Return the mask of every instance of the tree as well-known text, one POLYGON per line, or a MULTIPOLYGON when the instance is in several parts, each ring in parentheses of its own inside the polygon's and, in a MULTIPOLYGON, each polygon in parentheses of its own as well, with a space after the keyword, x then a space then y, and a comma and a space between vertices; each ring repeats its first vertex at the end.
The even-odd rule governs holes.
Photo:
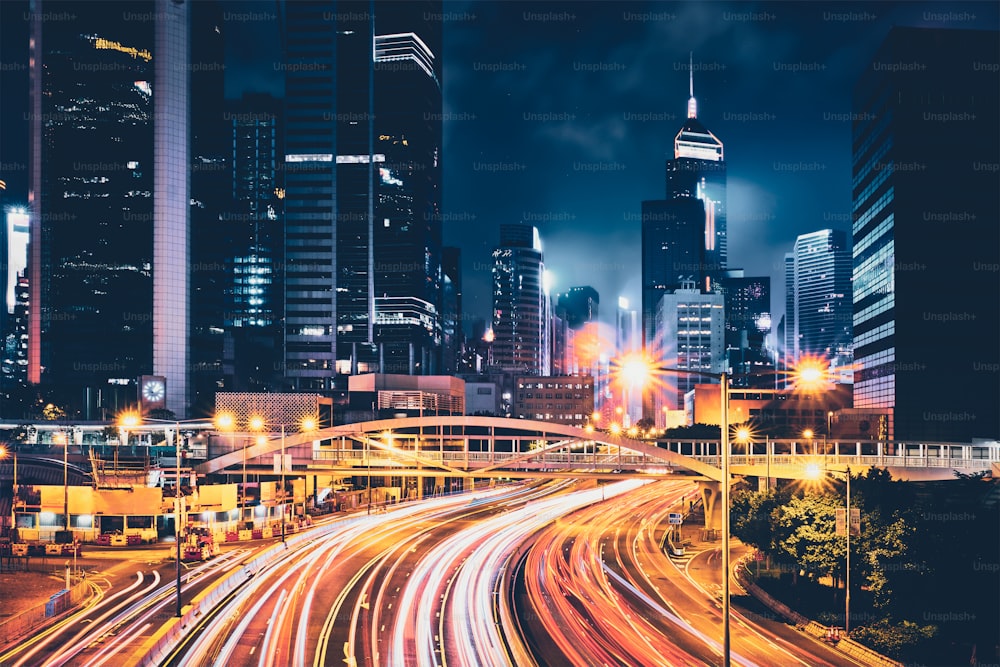
POLYGON ((163 408, 157 408, 149 411, 147 415, 148 418, 153 419, 167 421, 177 420, 175 414, 173 411, 163 408))
POLYGON ((733 535, 746 544, 753 546, 762 552, 772 554, 777 551, 778 533, 772 516, 776 510, 789 500, 787 492, 769 489, 764 491, 738 491, 734 493, 731 504, 732 528, 733 535))
POLYGON ((48 403, 43 408, 41 414, 42 418, 47 421, 54 421, 66 418, 66 413, 64 409, 52 403, 48 403))
POLYGON ((835 574, 844 561, 845 553, 844 541, 835 534, 835 512, 841 505, 836 496, 828 495, 805 494, 791 499, 774 513, 776 531, 783 533, 776 546, 778 550, 790 556, 798 567, 812 578, 835 574))
POLYGON ((882 619, 874 623, 856 628, 852 632, 852 638, 881 653, 893 659, 910 661, 921 658, 919 647, 937 634, 937 627, 933 625, 921 626, 915 623, 905 620, 895 625, 887 619, 882 619))
POLYGON ((721 431, 719 425, 703 424, 696 424, 688 426, 680 426, 665 430, 665 436, 670 438, 687 439, 719 439, 721 436, 721 431))
POLYGON ((649 417, 645 417, 636 421, 635 425, 641 432, 645 432, 650 430, 655 427, 655 420, 649 417))

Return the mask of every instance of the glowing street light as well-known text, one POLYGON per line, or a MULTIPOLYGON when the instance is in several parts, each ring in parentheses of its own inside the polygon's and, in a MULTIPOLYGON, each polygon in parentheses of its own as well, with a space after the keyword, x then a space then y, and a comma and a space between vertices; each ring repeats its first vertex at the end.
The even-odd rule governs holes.
POLYGON ((714 372, 683 368, 658 367, 648 366, 648 377, 653 377, 653 373, 670 373, 692 375, 718 379, 720 384, 720 445, 721 467, 722 539, 723 543, 722 554, 722 598, 723 626, 723 666, 728 667, 731 663, 731 646, 730 627, 731 611, 730 588, 730 471, 730 456, 728 412, 729 394, 729 377, 727 372, 714 372))
MULTIPOLYGON (((215 420, 215 425, 216 429, 222 432, 228 432, 231 437, 231 448, 235 450, 235 417, 230 413, 224 412, 216 415, 215 420)), ((241 489, 240 504, 240 522, 244 519, 245 498, 247 485, 246 452, 246 441, 244 441, 243 454, 243 481, 241 489)))
MULTIPOLYGON (((17 485, 17 453, 16 448, 8 448, 6 445, 0 444, 0 460, 5 459, 9 456, 13 456, 13 475, 12 492, 11 515, 11 531, 16 528, 16 516, 17 494, 18 490, 17 485)), ((13 535, 12 531, 10 534, 13 535)))
POLYGON ((850 551, 850 540, 852 523, 850 497, 851 475, 849 466, 843 471, 822 468, 817 464, 808 464, 805 469, 806 477, 813 480, 818 480, 822 471, 832 475, 843 474, 846 479, 846 518, 845 522, 846 544, 845 589, 845 622, 844 631, 846 636, 850 631, 850 551))
MULTIPOLYGON (((306 417, 296 423, 269 424, 273 427, 280 427, 281 441, 280 466, 281 516, 281 540, 284 544, 286 540, 286 518, 287 508, 285 485, 285 453, 286 427, 297 426, 300 432, 310 432, 317 429, 317 420, 312 417, 306 417)), ((267 425, 263 417, 255 415, 250 418, 249 423, 251 430, 262 431, 267 425)), ((258 444, 266 443, 266 439, 260 434, 257 439, 258 444)))

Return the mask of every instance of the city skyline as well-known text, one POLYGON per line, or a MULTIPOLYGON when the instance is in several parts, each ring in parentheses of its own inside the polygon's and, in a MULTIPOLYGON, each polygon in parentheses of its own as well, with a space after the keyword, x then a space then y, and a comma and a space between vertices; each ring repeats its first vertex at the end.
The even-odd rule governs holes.
MULTIPOLYGON (((677 4, 596 2, 573 8, 561 3, 444 2, 443 7, 443 241, 462 248, 465 319, 488 318, 492 240, 499 225, 520 222, 537 225, 547 245, 554 292, 589 283, 606 299, 640 300, 640 277, 634 269, 639 251, 640 201, 662 196, 662 169, 687 110, 689 62, 693 52, 694 90, 700 119, 727 144, 729 241, 729 267, 770 278, 775 286, 783 284, 783 253, 789 251, 798 235, 827 228, 850 229, 850 129, 851 87, 892 25, 997 29, 998 9, 989 3, 764 3, 749 10, 740 3, 677 4)), ((226 31, 226 97, 233 99, 247 92, 268 92, 281 97, 285 70, 280 64, 281 3, 223 3, 226 31)), ((779 323, 784 307, 777 288, 772 296, 773 322, 779 323)), ((17 173, 7 175, 9 204, 20 184, 17 173)), ((983 73, 968 72, 970 86, 982 81, 983 73)))

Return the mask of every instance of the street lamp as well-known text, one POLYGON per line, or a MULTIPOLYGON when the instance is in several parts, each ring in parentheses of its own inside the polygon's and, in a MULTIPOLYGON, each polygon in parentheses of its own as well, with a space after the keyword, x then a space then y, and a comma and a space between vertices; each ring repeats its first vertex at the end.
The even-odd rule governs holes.
MULTIPOLYGON (((182 600, 181 559, 182 551, 181 524, 183 501, 181 490, 181 447, 180 424, 185 422, 181 420, 158 419, 146 417, 146 421, 174 425, 174 430, 167 429, 166 432, 172 437, 175 451, 175 538, 176 548, 175 569, 176 581, 175 614, 179 619, 182 615, 182 600)), ((119 418, 119 429, 127 440, 128 429, 140 425, 141 421, 140 417, 134 413, 126 413, 119 418)), ((186 420, 188 423, 201 422, 204 420, 186 420)))
MULTIPOLYGON (((219 431, 231 433, 231 449, 235 449, 235 420, 232 414, 228 413, 219 413, 215 419, 215 426, 219 431)), ((245 500, 247 484, 246 453, 246 442, 244 439, 242 470, 242 483, 240 499, 240 521, 244 521, 245 500)))
POLYGON ((730 600, 730 493, 729 485, 730 479, 729 425, 728 420, 728 373, 724 371, 720 373, 683 368, 655 367, 652 371, 701 376, 719 380, 721 407, 720 423, 721 489, 722 514, 721 518, 723 547, 722 551, 723 607, 723 666, 729 667, 731 663, 730 620, 731 615, 730 600))
POLYGON ((8 456, 12 456, 13 470, 12 496, 11 507, 11 521, 10 532, 11 540, 13 543, 13 532, 16 527, 16 515, 17 495, 18 491, 17 486, 17 451, 15 447, 10 447, 0 444, 0 460, 7 458, 8 456))
POLYGON ((822 468, 816 464, 808 464, 806 468, 806 475, 811 479, 818 479, 821 471, 831 475, 844 474, 846 479, 846 517, 845 524, 846 546, 845 585, 845 618, 844 635, 848 635, 850 631, 849 621, 850 615, 850 541, 852 523, 851 518, 850 490, 851 476, 849 465, 844 471, 822 468))
MULTIPOLYGON (((280 472, 281 510, 281 540, 284 544, 286 540, 286 515, 287 509, 285 485, 285 456, 286 426, 298 426, 301 432, 309 432, 317 429, 317 420, 312 417, 306 417, 297 423, 291 423, 271 424, 272 427, 276 426, 280 427, 281 448, 280 459, 280 472)), ((250 428, 255 431, 262 431, 267 423, 261 416, 252 416, 249 422, 250 428)))
POLYGON ((814 433, 812 429, 806 429, 802 432, 802 436, 809 441, 809 453, 816 454, 815 448, 814 437, 814 433))

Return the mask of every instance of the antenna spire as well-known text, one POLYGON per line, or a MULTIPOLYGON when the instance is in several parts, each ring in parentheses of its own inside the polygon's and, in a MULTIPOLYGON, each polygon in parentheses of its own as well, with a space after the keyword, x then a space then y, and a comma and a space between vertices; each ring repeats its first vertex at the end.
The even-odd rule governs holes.
POLYGON ((693 92, 693 51, 689 53, 690 60, 689 65, 689 92, 688 109, 687 118, 697 118, 697 104, 693 92))

